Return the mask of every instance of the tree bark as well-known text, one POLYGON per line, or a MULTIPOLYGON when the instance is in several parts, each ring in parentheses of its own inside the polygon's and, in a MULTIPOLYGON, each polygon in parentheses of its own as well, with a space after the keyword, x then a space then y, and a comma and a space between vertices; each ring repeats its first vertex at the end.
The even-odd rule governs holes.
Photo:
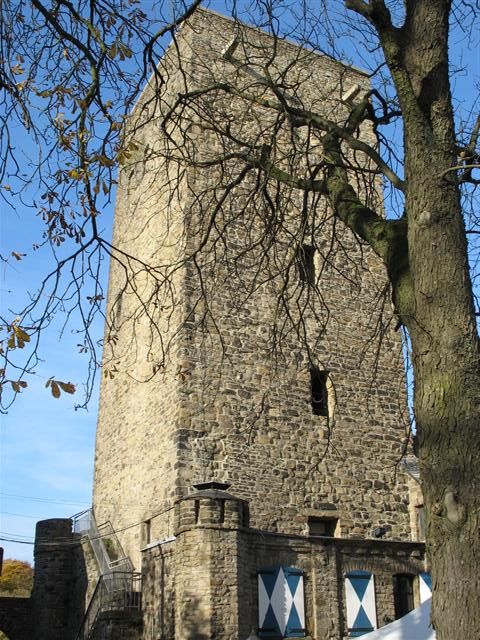
MULTIPOLYGON (((408 247, 408 267, 412 294, 404 297, 394 276, 392 282, 394 298, 401 320, 408 330, 412 346, 415 387, 414 409, 419 445, 419 454, 427 520, 427 552, 433 579, 433 608, 432 619, 439 640, 473 640, 479 637, 478 603, 480 592, 480 469, 478 453, 480 449, 480 352, 468 265, 466 238, 458 185, 450 172, 445 178, 445 171, 456 165, 456 144, 448 74, 448 21, 451 4, 444 0, 408 0, 406 21, 401 30, 393 27, 385 10, 367 17, 376 26, 397 91, 404 120, 405 188, 408 247)), ((388 266, 392 275, 392 262, 388 266)))

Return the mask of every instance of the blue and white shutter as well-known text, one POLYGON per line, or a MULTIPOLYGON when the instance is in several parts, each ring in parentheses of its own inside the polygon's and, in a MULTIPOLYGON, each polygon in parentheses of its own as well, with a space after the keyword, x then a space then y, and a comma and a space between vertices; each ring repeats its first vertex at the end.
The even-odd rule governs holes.
POLYGON ((420 604, 432 597, 432 579, 430 573, 424 572, 419 575, 419 586, 420 604))
POLYGON ((357 637, 377 629, 377 622, 375 596, 374 576, 370 572, 364 571, 353 571, 345 575, 345 586, 348 634, 352 637, 357 637))
POLYGON ((259 632, 260 638, 289 638, 305 636, 304 583, 302 571, 291 567, 271 567, 259 570, 258 577, 259 632))

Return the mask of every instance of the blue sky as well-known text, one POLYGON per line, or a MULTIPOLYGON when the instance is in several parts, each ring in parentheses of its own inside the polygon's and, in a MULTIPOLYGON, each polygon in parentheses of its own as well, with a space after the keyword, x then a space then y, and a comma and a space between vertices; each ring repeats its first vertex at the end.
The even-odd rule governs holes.
MULTIPOLYGON (((37 520, 53 517, 68 517, 90 506, 91 497, 98 389, 90 402, 88 410, 74 410, 74 404, 81 399, 83 382, 86 376, 86 357, 77 353, 78 336, 67 328, 60 342, 61 325, 57 322, 44 334, 41 351, 45 361, 36 368, 37 376, 29 379, 29 387, 17 399, 7 414, 1 416, 0 469, 1 537, 15 538, 26 543, 0 542, 5 550, 5 557, 32 560, 34 529, 37 520), (63 395, 57 401, 45 387, 45 382, 52 376, 77 383, 78 389, 76 396, 63 395)), ((23 260, 8 264, 0 263, 0 303, 3 310, 19 308, 25 303, 25 291, 34 290, 38 285, 38 276, 46 270, 51 262, 48 246, 39 251, 32 251, 32 244, 37 241, 42 230, 41 222, 30 212, 13 210, 2 203, 0 253, 7 256, 13 250, 27 255, 23 260)), ((456 95, 467 104, 475 102, 475 84, 472 77, 480 70, 478 47, 462 60, 468 69, 459 75, 455 83, 456 95)), ((110 206, 102 217, 102 224, 109 235, 113 211, 110 206)), ((455 53, 459 59, 459 35, 453 39, 455 53)), ((223 4, 220 0, 209 5, 220 11, 223 4)), ((94 329, 101 338, 102 328, 99 323, 94 329)))
MULTIPOLYGON (((28 378, 28 388, 19 395, 7 414, 1 416, 0 469, 1 537, 15 538, 32 542, 36 520, 54 517, 67 517, 85 509, 91 504, 91 495, 98 388, 87 409, 74 410, 74 406, 82 397, 82 384, 86 376, 86 357, 77 353, 78 336, 67 328, 60 340, 61 324, 57 321, 44 335, 40 350, 45 361, 36 367, 37 375, 28 378), (62 394, 58 400, 44 386, 50 376, 77 383, 76 395, 62 394)), ((24 223, 18 213, 4 206, 1 218, 1 254, 5 255, 14 250, 27 255, 20 261, 2 265, 0 276, 0 299, 3 310, 19 308, 25 300, 25 290, 34 290, 38 285, 38 276, 51 267, 50 248, 32 252, 32 244, 37 241, 42 229, 39 220, 28 213, 29 226, 25 228, 24 223)), ((7 557, 31 560, 33 551, 32 544, 2 542, 7 557)), ((111 227, 111 210, 103 222, 111 227)), ((96 328, 97 336, 101 336, 102 328, 100 322, 96 328)))

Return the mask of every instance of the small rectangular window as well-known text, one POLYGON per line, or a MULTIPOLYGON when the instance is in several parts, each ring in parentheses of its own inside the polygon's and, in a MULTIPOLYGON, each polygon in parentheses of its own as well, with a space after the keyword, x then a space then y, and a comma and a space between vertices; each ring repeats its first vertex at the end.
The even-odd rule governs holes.
POLYGON ((327 389, 328 373, 324 371, 320 371, 316 368, 312 368, 310 371, 311 385, 311 399, 312 411, 314 415, 328 416, 328 391, 327 389))
POLYGON ((300 281, 311 285, 315 284, 315 269, 314 260, 315 250, 312 245, 302 245, 299 251, 298 260, 298 269, 300 281))
POLYGON ((322 537, 334 537, 337 523, 337 518, 309 517, 308 522, 309 536, 322 537))

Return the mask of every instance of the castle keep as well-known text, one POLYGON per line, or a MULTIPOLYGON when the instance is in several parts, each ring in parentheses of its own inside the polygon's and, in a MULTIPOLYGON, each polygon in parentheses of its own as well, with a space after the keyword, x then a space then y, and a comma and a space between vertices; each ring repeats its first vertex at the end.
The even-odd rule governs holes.
MULTIPOLYGON (((119 180, 113 244, 119 251, 111 264, 104 360, 96 450, 93 508, 87 523, 76 522, 83 539, 90 596, 98 578, 107 590, 123 576, 141 574, 141 601, 128 586, 122 608, 135 610, 133 619, 108 617, 108 608, 93 607, 79 637, 110 637, 121 628, 121 638, 177 640, 244 640, 253 630, 261 638, 305 637, 327 640, 358 636, 394 619, 420 602, 427 584, 422 544, 412 529, 408 475, 400 468, 408 433, 400 338, 391 317, 386 274, 378 257, 334 217, 321 193, 308 193, 259 169, 248 155, 254 148, 287 173, 308 172, 321 148, 308 128, 291 131, 280 110, 273 113, 265 101, 289 101, 342 123, 350 108, 343 96, 370 90, 364 73, 208 11, 198 10, 181 29, 135 107, 127 134, 129 149, 119 180), (215 85, 235 86, 235 91, 215 90, 215 85), (265 78, 271 78, 278 91, 274 93, 265 78)), ((379 185, 354 185, 376 204, 381 200, 379 185)), ((374 133, 365 127, 361 138, 375 145, 374 133)), ((357 153, 351 165, 367 165, 367 158, 357 153)))

